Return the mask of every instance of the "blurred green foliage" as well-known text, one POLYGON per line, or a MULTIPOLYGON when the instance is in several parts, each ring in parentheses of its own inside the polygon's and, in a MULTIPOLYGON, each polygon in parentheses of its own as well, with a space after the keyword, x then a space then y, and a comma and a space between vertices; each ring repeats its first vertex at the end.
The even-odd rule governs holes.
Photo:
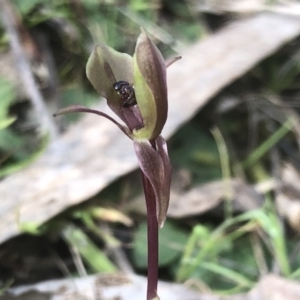
POLYGON ((25 138, 15 133, 10 126, 16 121, 16 116, 11 116, 9 110, 15 98, 14 88, 12 84, 4 78, 0 77, 0 138, 0 176, 10 173, 11 168, 19 169, 20 164, 17 162, 27 161, 30 157, 30 151, 27 150, 25 138), (1 169, 1 165, 8 159, 18 163, 11 165, 7 168, 1 169))
POLYGON ((170 153, 170 158, 175 168, 186 168, 191 172, 194 183, 202 183, 222 178, 222 174, 220 164, 220 158, 217 145, 212 135, 209 131, 209 128, 203 128, 203 130, 196 129, 193 125, 189 124, 184 126, 171 138, 170 143, 172 150, 170 153))
POLYGON ((225 294, 233 292, 240 292, 253 286, 259 278, 262 266, 258 264, 257 257, 254 252, 254 245, 251 241, 251 235, 260 230, 266 234, 262 241, 256 241, 256 247, 262 247, 261 242, 269 244, 269 248, 261 251, 261 260, 265 262, 266 266, 271 273, 272 267, 272 261, 275 261, 282 275, 291 276, 292 274, 287 251, 286 239, 281 225, 274 208, 266 206, 264 208, 247 212, 236 217, 225 220, 220 226, 212 230, 200 225, 196 225, 193 229, 185 248, 177 274, 177 280, 182 281, 186 280, 191 277, 197 278, 205 283, 220 293, 225 294))
MULTIPOLYGON (((181 229, 170 222, 165 222, 164 227, 160 230, 159 243, 159 267, 169 266, 173 264, 180 256, 184 246, 186 244, 188 236, 187 237, 187 232, 181 229)), ((132 254, 134 265, 140 269, 147 269, 147 224, 143 221, 138 227, 135 233, 133 246, 133 250, 132 254)))

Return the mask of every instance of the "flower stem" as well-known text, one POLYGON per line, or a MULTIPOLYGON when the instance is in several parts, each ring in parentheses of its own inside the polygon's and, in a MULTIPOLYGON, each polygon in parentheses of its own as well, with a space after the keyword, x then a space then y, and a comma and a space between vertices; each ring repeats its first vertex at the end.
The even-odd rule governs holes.
POLYGON ((143 184, 147 210, 147 224, 148 246, 148 270, 147 293, 147 300, 151 300, 157 297, 158 272, 158 232, 159 228, 157 219, 156 208, 156 204, 155 195, 152 187, 150 182, 142 171, 142 180, 143 184))

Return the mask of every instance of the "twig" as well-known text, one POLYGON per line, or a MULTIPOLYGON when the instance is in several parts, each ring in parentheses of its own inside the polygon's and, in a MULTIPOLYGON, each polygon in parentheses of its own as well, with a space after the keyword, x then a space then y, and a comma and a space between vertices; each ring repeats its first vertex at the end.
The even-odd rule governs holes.
POLYGON ((46 132, 49 133, 50 140, 53 140, 57 137, 58 133, 57 127, 52 119, 52 117, 49 113, 45 104, 42 96, 37 86, 28 61, 24 53, 25 52, 21 43, 16 24, 16 20, 12 5, 6 0, 0 0, 0 10, 2 21, 8 35, 10 45, 16 60, 16 67, 18 68, 21 79, 23 81, 24 87, 29 95, 36 113, 36 116, 38 116, 42 132, 46 132))
POLYGON ((75 264, 77 270, 79 274, 79 276, 83 278, 87 276, 87 272, 85 268, 84 264, 82 260, 79 252, 77 248, 73 244, 69 243, 69 248, 73 258, 73 260, 75 264))

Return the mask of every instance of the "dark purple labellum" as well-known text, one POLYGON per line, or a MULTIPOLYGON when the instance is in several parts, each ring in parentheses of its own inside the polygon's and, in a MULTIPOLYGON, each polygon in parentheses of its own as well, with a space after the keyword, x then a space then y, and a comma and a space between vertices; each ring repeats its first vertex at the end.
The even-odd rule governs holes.
POLYGON ((135 96, 135 92, 133 87, 129 85, 129 83, 125 81, 119 81, 113 84, 113 88, 117 91, 123 101, 122 106, 126 108, 133 106, 137 104, 135 96))

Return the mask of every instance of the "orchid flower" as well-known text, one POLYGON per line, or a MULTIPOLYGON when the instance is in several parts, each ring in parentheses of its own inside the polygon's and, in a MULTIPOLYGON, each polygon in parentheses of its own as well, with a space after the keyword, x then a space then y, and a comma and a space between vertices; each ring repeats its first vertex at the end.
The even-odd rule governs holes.
MULTIPOLYGON (((107 103, 111 110, 122 120, 124 125, 102 112, 79 105, 72 105, 59 111, 54 115, 60 115, 77 112, 93 113, 107 118, 119 127, 133 142, 136 155, 141 169, 147 208, 147 215, 154 215, 155 223, 148 218, 148 244, 154 242, 155 231, 155 226, 163 226, 166 216, 169 203, 171 175, 171 166, 165 141, 160 134, 165 124, 167 118, 168 108, 166 74, 166 67, 180 58, 175 58, 170 63, 166 64, 159 50, 148 36, 143 28, 138 38, 133 57, 125 53, 118 52, 103 43, 96 47, 88 60, 86 70, 88 78, 99 94, 107 99, 107 103)), ((148 281, 151 267, 157 268, 157 262, 153 264, 153 259, 149 258, 156 251, 154 243, 153 249, 148 248, 148 281)), ((149 280, 147 299, 152 299, 156 297, 157 279, 156 277, 156 288, 152 286, 149 293, 149 280)))

